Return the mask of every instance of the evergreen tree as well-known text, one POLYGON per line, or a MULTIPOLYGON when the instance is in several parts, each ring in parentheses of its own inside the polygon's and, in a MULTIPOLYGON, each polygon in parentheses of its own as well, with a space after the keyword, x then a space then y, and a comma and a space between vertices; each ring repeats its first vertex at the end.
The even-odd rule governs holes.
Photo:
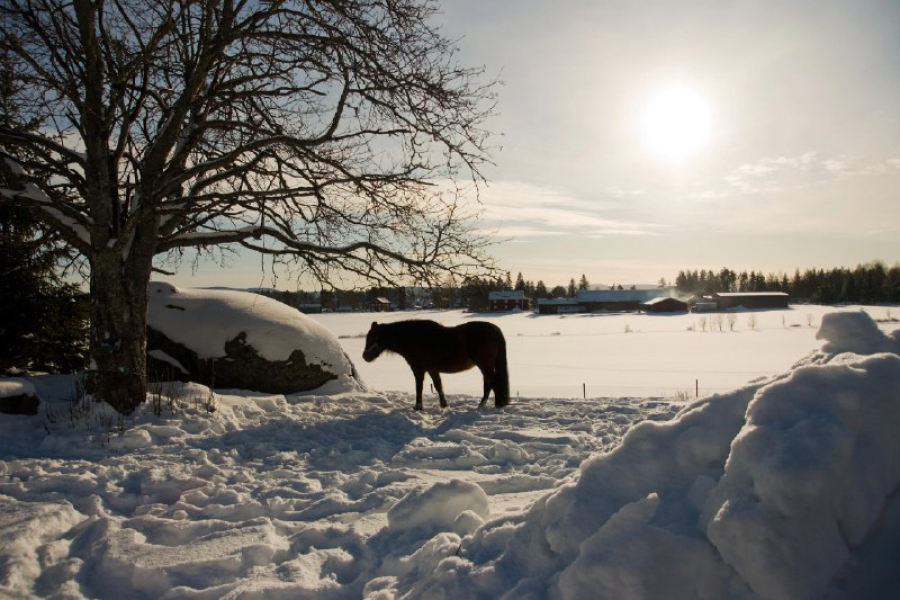
POLYGON ((56 270, 57 261, 65 250, 57 245, 42 232, 29 214, 13 204, 0 204, 0 372, 7 374, 23 371, 39 371, 55 373, 77 371, 86 367, 88 307, 86 300, 75 285, 62 282, 56 270))
POLYGON ((582 274, 578 286, 578 290, 581 291, 585 291, 589 290, 589 283, 587 278, 585 274, 582 274))
POLYGON ((516 281, 515 285, 513 289, 516 291, 525 291, 526 287, 525 281, 521 272, 519 272, 516 281))
POLYGON ((675 282, 675 286, 677 291, 684 294, 692 293, 694 291, 692 287, 689 282, 689 279, 685 271, 681 270, 676 277, 675 282))
POLYGON ((463 285, 461 291, 461 297, 463 304, 473 311, 483 311, 489 309, 489 292, 496 288, 495 283, 485 278, 481 278, 476 276, 466 280, 463 285))
POLYGON ((323 308, 323 309, 334 310, 337 308, 335 301, 335 296, 333 291, 328 289, 323 288, 320 292, 319 300, 323 308))
MULTIPOLYGON (((86 367, 88 324, 88 305, 86 299, 73 284, 63 282, 58 271, 58 262, 69 259, 70 249, 44 228, 19 202, 0 202, 0 373, 9 374, 25 371, 72 372, 86 367)), ((18 126, 29 132, 37 129, 37 122, 23 123, 21 107, 12 100, 20 86, 9 57, 5 54, 0 60, 0 127, 18 126)), ((15 188, 16 178, 5 161, 0 160, 0 188, 15 188)))

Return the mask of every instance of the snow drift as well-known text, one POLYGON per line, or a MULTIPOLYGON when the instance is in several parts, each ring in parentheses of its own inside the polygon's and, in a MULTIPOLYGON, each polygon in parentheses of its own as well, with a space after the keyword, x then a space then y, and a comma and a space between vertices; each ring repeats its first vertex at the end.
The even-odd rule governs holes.
MULTIPOLYGON (((816 598, 848 588, 866 586, 850 574, 840 581, 851 557, 873 537, 900 539, 900 527, 886 533, 874 528, 889 501, 900 507, 900 435, 900 356, 896 335, 885 336, 864 312, 826 314, 819 334, 825 346, 788 373, 761 384, 702 400, 667 423, 645 422, 630 430, 616 450, 584 461, 578 479, 541 499, 514 529, 505 523, 490 523, 463 545, 463 556, 471 556, 472 565, 461 565, 455 556, 445 567, 457 572, 470 572, 484 580, 485 596, 581 598, 816 598)), ((429 593, 449 598, 458 591, 456 582, 426 588, 429 593)))

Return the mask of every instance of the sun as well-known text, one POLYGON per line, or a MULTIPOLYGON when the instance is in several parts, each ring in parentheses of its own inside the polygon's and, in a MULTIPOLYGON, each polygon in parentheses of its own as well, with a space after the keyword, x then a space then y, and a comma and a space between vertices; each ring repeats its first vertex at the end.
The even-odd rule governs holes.
POLYGON ((641 119, 642 134, 649 150, 657 157, 669 163, 681 163, 695 154, 706 145, 710 137, 712 125, 712 111, 710 103, 701 93, 686 85, 674 85, 662 89, 651 96, 644 108, 641 119))

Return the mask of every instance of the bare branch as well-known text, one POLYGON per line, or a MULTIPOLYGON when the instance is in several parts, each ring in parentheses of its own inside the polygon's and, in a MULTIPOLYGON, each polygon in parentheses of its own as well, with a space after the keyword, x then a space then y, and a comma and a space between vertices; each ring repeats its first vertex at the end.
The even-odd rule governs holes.
POLYGON ((436 6, 428 0, 304 0, 186 2, 182 0, 7 0, 0 8, 5 28, 0 44, 4 52, 22 62, 20 98, 28 121, 41 123, 37 130, 12 125, 0 127, 0 142, 54 204, 55 218, 33 196, 7 192, 34 207, 61 229, 65 220, 79 224, 89 242, 79 238, 80 247, 93 263, 102 251, 126 258, 133 252, 154 254, 231 242, 261 253, 281 256, 314 277, 337 273, 375 278, 492 268, 484 250, 491 245, 458 199, 437 199, 434 182, 463 178, 479 184, 482 166, 489 161, 485 124, 494 109, 494 81, 483 82, 483 69, 459 66, 456 47, 433 26, 436 6))

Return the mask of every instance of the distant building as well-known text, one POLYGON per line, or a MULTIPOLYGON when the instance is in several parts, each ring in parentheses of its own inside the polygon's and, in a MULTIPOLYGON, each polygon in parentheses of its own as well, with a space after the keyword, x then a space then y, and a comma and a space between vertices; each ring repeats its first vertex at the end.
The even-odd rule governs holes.
POLYGON ((673 297, 659 297, 649 300, 641 305, 641 309, 648 313, 679 312, 688 312, 688 305, 686 302, 673 297))
POLYGON ((302 304, 298 307, 299 311, 305 314, 317 314, 323 312, 323 308, 322 304, 312 303, 307 304, 302 304))
POLYGON ((525 296, 523 291, 495 291, 489 292, 488 301, 489 299, 489 310, 493 312, 501 312, 518 309, 521 310, 528 310, 530 305, 529 301, 525 296))
POLYGON ((374 299, 370 303, 369 308, 371 312, 388 312, 392 310, 392 306, 390 301, 383 297, 379 297, 374 299))
POLYGON ((726 309, 741 306, 748 309, 771 308, 787 308, 789 301, 789 294, 782 292, 744 292, 740 293, 718 293, 712 294, 712 298, 716 301, 719 309, 726 309))
POLYGON ((688 308, 691 312, 704 312, 715 311, 719 309, 719 305, 715 299, 709 296, 704 296, 694 295, 687 300, 688 308))
POLYGON ((611 311, 615 312, 634 311, 638 310, 642 304, 659 297, 669 297, 669 290, 664 288, 654 288, 652 289, 612 290, 585 290, 577 292, 576 297, 578 304, 584 306, 586 311, 590 312, 601 311, 611 311))
POLYGON ((578 303, 577 298, 539 298, 537 302, 539 314, 569 314, 586 312, 586 308, 578 303))

